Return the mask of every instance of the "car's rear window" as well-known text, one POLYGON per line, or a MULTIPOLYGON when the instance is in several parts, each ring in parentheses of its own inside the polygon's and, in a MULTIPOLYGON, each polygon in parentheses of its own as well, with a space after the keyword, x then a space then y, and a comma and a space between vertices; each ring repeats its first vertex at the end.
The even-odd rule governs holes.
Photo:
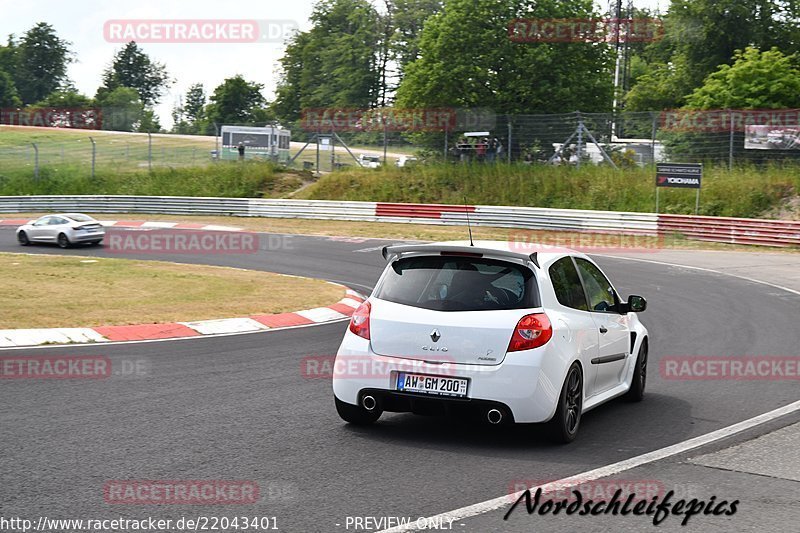
POLYGON ((377 298, 396 303, 427 309, 445 311, 466 311, 520 309, 540 307, 539 297, 532 271, 524 266, 504 261, 482 258, 445 256, 425 256, 400 259, 392 264, 376 294, 377 298))
POLYGON ((70 219, 77 222, 85 222, 94 220, 93 218, 85 215, 79 214, 72 214, 68 215, 69 220, 70 219))

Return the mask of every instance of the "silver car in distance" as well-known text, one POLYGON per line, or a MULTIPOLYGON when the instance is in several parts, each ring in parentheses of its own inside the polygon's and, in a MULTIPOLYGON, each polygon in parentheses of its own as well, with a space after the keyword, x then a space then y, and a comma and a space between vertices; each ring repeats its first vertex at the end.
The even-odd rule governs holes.
POLYGON ((20 226, 16 231, 17 239, 20 245, 26 246, 33 243, 56 243, 62 248, 66 248, 74 244, 87 243, 93 245, 99 244, 105 238, 105 229, 100 222, 88 215, 77 213, 66 213, 62 214, 46 215, 36 220, 20 226))

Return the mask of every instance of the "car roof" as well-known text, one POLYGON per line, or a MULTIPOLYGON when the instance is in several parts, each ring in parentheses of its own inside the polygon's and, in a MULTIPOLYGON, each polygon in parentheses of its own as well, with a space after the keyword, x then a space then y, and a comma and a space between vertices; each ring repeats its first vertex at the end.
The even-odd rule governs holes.
POLYGON ((39 218, 52 217, 58 217, 67 218, 75 221, 75 216, 80 216, 95 220, 91 216, 80 213, 76 213, 57 213, 46 215, 39 218))
POLYGON ((449 241, 407 245, 403 244, 384 247, 384 257, 398 256, 409 253, 435 253, 445 251, 450 252, 473 253, 527 260, 531 260, 543 267, 567 255, 586 257, 581 253, 567 248, 543 244, 511 241, 489 241, 475 240, 472 246, 469 241, 449 241), (535 253, 535 259, 531 257, 535 253))

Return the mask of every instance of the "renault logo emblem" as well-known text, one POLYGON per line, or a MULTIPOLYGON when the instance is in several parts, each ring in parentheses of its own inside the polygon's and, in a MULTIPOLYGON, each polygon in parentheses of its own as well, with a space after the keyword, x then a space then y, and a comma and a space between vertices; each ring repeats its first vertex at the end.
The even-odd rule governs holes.
POLYGON ((438 341, 441 337, 440 333, 437 329, 433 329, 433 330, 430 335, 430 337, 434 343, 438 342, 438 341))

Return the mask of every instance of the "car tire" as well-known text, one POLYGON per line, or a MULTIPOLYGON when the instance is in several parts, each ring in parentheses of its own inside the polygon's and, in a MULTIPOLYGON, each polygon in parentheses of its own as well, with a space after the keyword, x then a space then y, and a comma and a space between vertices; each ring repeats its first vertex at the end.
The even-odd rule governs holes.
POLYGON ((335 397, 335 403, 337 412, 342 419, 347 422, 354 425, 368 425, 373 423, 379 419, 383 411, 377 408, 372 411, 368 411, 360 405, 353 405, 342 401, 335 397))
POLYGON ((583 402, 583 377, 580 365, 576 361, 570 368, 563 384, 555 414, 549 423, 549 436, 552 441, 562 444, 566 444, 575 440, 579 429, 583 402))
POLYGON ((635 364, 634 373, 629 391, 624 396, 624 400, 632 402, 639 402, 643 400, 645 392, 648 355, 648 346, 646 338, 640 347, 635 364))
POLYGON ((23 231, 22 231, 17 234, 18 243, 23 246, 27 246, 30 244, 30 240, 28 239, 27 234, 23 231))
POLYGON ((71 244, 68 238, 65 233, 60 233, 57 238, 57 243, 59 247, 64 248, 68 248, 72 245, 71 244))

